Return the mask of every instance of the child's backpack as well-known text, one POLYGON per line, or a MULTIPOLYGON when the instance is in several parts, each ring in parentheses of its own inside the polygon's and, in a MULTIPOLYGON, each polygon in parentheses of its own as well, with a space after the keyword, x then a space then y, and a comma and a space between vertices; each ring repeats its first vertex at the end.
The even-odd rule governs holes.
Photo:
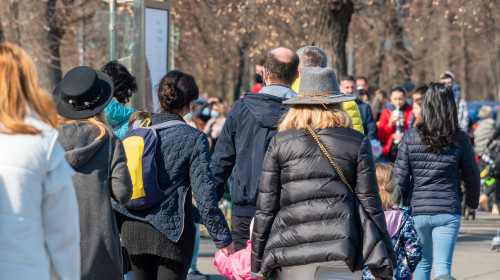
POLYGON ((157 125, 149 126, 151 122, 149 118, 142 122, 140 126, 134 123, 133 129, 128 131, 123 141, 123 144, 127 159, 127 165, 131 176, 133 187, 133 194, 131 199, 128 203, 124 205, 127 209, 136 210, 144 210, 152 207, 164 198, 165 194, 158 186, 157 173, 155 158, 157 143, 157 136, 156 131, 158 130, 180 125, 186 125, 186 123, 177 120, 169 121, 157 125))

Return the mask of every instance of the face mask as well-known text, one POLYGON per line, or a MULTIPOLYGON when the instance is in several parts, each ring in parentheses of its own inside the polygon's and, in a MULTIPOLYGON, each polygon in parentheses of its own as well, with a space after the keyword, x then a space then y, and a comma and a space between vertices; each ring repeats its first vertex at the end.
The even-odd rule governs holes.
POLYGON ((208 108, 204 108, 202 112, 202 115, 206 116, 210 116, 210 109, 208 108))
POLYGON ((407 102, 406 100, 407 104, 412 105, 412 100, 413 102, 412 98, 407 98, 407 102))
POLYGON ((218 112, 214 110, 212 110, 210 114, 211 118, 217 118, 219 116, 219 112, 218 112))
POLYGON ((192 119, 193 117, 193 113, 191 112, 189 112, 185 117, 189 119, 192 119))

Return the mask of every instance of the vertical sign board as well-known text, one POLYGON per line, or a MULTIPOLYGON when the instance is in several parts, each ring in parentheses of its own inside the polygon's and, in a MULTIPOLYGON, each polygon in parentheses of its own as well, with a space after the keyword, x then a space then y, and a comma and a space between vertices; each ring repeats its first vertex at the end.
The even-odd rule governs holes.
POLYGON ((145 13, 145 17, 144 21, 145 25, 145 54, 150 75, 152 94, 153 111, 157 112, 160 107, 157 94, 159 84, 162 78, 168 72, 168 52, 169 10, 158 5, 152 5, 153 7, 146 5, 154 1, 146 1, 145 13))

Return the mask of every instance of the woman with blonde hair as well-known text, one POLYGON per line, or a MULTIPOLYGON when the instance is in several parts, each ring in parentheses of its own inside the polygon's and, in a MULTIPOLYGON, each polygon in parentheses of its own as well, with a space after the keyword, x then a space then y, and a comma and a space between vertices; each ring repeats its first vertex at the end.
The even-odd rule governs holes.
POLYGON ((252 278, 277 277, 281 280, 300 279, 322 279, 333 276, 343 279, 354 279, 353 271, 361 270, 367 265, 373 274, 381 278, 391 278, 396 260, 393 253, 391 241, 387 231, 375 174, 375 167, 369 138, 352 128, 352 121, 340 103, 355 99, 354 95, 340 93, 336 76, 332 68, 309 67, 302 71, 299 95, 282 103, 293 105, 284 116, 278 127, 279 131, 271 141, 265 157, 260 181, 252 243, 252 278))
POLYGON ((71 177, 74 172, 65 160, 63 147, 57 142, 57 132, 55 128, 57 122, 56 111, 50 97, 38 87, 35 69, 32 61, 20 47, 7 43, 0 43, 0 144, 0 225, 0 270, 2 279, 51 279, 51 267, 60 279, 80 279, 80 246, 77 200, 71 177))
POLYGON ((127 203, 132 195, 132 184, 123 145, 120 140, 107 125, 104 110, 113 97, 113 84, 110 78, 105 74, 86 66, 80 66, 69 71, 55 89, 53 95, 59 116, 59 140, 66 151, 66 159, 76 172, 73 178, 78 200, 81 236, 81 279, 122 279, 123 274, 122 259, 122 251, 119 234, 111 202, 113 200, 121 204, 127 203))

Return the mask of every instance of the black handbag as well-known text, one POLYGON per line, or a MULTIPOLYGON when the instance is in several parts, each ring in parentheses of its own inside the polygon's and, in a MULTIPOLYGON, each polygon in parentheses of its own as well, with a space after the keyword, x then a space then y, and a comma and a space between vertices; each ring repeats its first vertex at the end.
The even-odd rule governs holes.
POLYGON ((322 144, 310 126, 307 126, 307 129, 331 164, 343 182, 351 191, 354 195, 354 207, 359 237, 354 266, 349 268, 353 271, 361 270, 365 267, 368 267, 374 277, 385 279, 391 279, 393 274, 394 265, 389 253, 387 251, 382 235, 377 226, 371 219, 365 208, 361 204, 354 190, 348 182, 340 169, 334 161, 326 149, 322 144))

